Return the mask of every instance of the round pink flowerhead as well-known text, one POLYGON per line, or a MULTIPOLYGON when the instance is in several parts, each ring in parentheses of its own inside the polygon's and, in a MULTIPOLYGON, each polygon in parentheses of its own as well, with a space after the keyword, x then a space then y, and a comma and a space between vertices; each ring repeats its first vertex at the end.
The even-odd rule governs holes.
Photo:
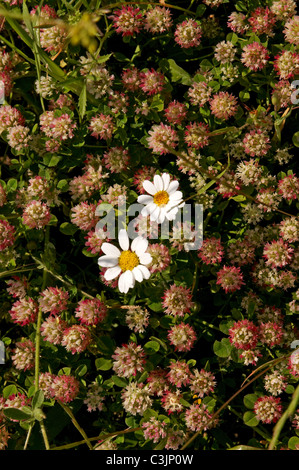
POLYGON ((143 26, 143 17, 142 13, 139 8, 135 8, 130 5, 123 5, 121 9, 115 10, 110 17, 113 21, 113 26, 118 34, 122 34, 122 36, 132 36, 136 33, 139 33, 143 26))
POLYGON ((261 44, 257 42, 253 42, 253 43, 246 45, 243 49, 241 56, 241 61, 246 67, 255 72, 264 68, 267 63, 269 56, 267 49, 261 44))
POLYGON ((229 339, 232 345, 238 349, 247 350, 254 349, 257 343, 258 339, 258 335, 259 331, 257 326, 251 321, 246 319, 235 322, 233 326, 229 330, 229 339))
POLYGON ((39 299, 39 305, 41 309, 44 313, 48 313, 52 315, 56 315, 68 309, 67 307, 69 296, 68 292, 63 289, 56 287, 49 287, 41 292, 39 299))
POLYGON ((202 31, 200 26, 196 21, 192 19, 188 19, 177 25, 174 35, 175 42, 181 46, 182 48, 186 48, 195 47, 199 46, 201 41, 202 31))
POLYGON ((189 288, 184 287, 173 284, 170 288, 165 291, 163 297, 163 302, 162 304, 166 314, 171 315, 178 317, 183 317, 187 313, 189 313, 194 304, 192 301, 192 296, 189 288))
POLYGON ((244 283, 243 280, 243 276, 241 271, 239 267, 231 266, 224 266, 217 274, 217 284, 221 285, 221 286, 225 291, 227 293, 231 293, 237 291, 235 290, 239 290, 244 283))
POLYGON ((5 220, 0 220, 0 251, 2 251, 9 247, 13 245, 15 240, 15 228, 11 225, 5 220))
POLYGON ((82 324, 91 325, 95 325, 99 323, 103 322, 106 317, 107 313, 107 306, 99 299, 95 298, 93 299, 86 299, 80 300, 75 310, 75 317, 77 317, 82 324))
POLYGON ((259 398, 258 398, 254 405, 254 411, 257 418, 264 423, 268 424, 277 422, 280 417, 281 417, 282 413, 282 407, 280 398, 276 398, 272 396, 264 396, 259 398))

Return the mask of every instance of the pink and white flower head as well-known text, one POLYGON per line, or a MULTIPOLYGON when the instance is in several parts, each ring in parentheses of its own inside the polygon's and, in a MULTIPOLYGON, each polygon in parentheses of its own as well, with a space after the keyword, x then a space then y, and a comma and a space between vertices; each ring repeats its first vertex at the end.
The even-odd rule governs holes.
POLYGON ((232 12, 228 18, 228 22, 227 24, 230 29, 236 33, 240 34, 244 34, 248 28, 249 26, 246 22, 246 17, 243 13, 234 11, 235 12, 232 12))
POLYGON ((41 292, 38 300, 39 306, 44 313, 48 313, 52 315, 56 315, 62 312, 67 310, 69 295, 69 293, 63 289, 56 287, 52 287, 50 286, 41 292))
POLYGON ((277 422, 280 417, 281 417, 282 413, 282 407, 280 398, 276 398, 272 396, 263 396, 258 398, 254 405, 254 412, 257 418, 264 423, 268 424, 277 422))
POLYGON ((213 95, 210 101, 210 108, 213 115, 217 118, 221 120, 227 120, 235 115, 238 109, 238 104, 237 99, 234 95, 227 92, 220 91, 219 93, 213 95))
POLYGON ((174 124, 181 124, 185 118, 187 114, 187 109, 185 104, 183 103, 178 102, 175 100, 168 104, 167 108, 165 108, 164 112, 165 116, 169 123, 174 124))
POLYGON ((42 202, 37 200, 31 200, 26 206, 23 211, 22 218, 25 225, 32 229, 41 229, 46 226, 50 222, 51 216, 50 210, 48 204, 42 202))
POLYGON ((19 125, 25 126, 25 120, 23 116, 19 110, 9 105, 2 105, 0 109, 0 134, 4 131, 8 131, 10 128, 19 125))
POLYGON ((56 345, 57 344, 61 344, 61 342, 63 338, 63 333, 66 328, 67 328, 67 324, 61 317, 57 316, 49 316, 41 325, 41 336, 43 336, 44 340, 56 345))
POLYGON ((283 31, 285 38, 286 41, 297 46, 299 45, 299 17, 298 15, 291 18, 286 22, 285 27, 283 31))
POLYGON ((159 72, 152 68, 152 69, 142 72, 141 71, 139 76, 140 78, 140 87, 144 93, 145 93, 151 96, 152 95, 156 94, 162 91, 165 85, 165 78, 163 74, 164 73, 159 72))
POLYGON ((90 123, 89 129, 91 132, 91 136, 95 137, 96 139, 101 138, 99 139, 107 140, 111 139, 113 133, 115 129, 115 125, 111 116, 110 115, 106 115, 103 113, 101 113, 91 118, 90 123))
POLYGON ((141 282, 145 279, 149 279, 150 275, 150 272, 146 266, 151 263, 152 259, 151 255, 147 252, 148 246, 148 240, 139 236, 133 240, 130 247, 129 235, 125 229, 121 229, 119 232, 118 240, 121 250, 114 245, 109 243, 103 243, 102 248, 104 255, 99 258, 98 263, 102 268, 108 268, 105 272, 104 276, 105 280, 109 281, 118 277, 118 287, 121 293, 126 293, 135 286, 136 281, 141 282))
POLYGON ((154 243, 149 245, 148 251, 150 254, 152 258, 152 259, 151 263, 147 266, 151 274, 163 271, 164 270, 170 265, 171 261, 171 256, 169 250, 167 246, 161 243, 154 243))
POLYGON ((143 183, 143 187, 148 194, 139 196, 137 201, 145 206, 140 213, 144 216, 150 215, 150 220, 159 223, 163 223, 165 219, 170 220, 174 220, 178 210, 184 206, 184 204, 182 197, 182 192, 177 190, 179 183, 177 180, 170 181, 170 175, 167 173, 163 173, 162 176, 158 175, 154 176, 153 182, 146 180, 143 183))
POLYGON ((16 343, 16 347, 13 351, 12 358, 13 365, 16 369, 25 371, 33 369, 35 364, 35 346, 33 342, 29 339, 25 339, 16 343))
POLYGON ((192 19, 188 19, 177 25, 174 35, 175 42, 184 48, 196 47, 200 45, 202 33, 201 27, 198 22, 192 19))
POLYGON ((282 50, 279 54, 274 57, 274 68, 280 79, 287 79, 292 78, 299 73, 299 53, 293 51, 287 50, 282 50))
POLYGON ((177 133, 171 126, 161 123, 159 124, 154 124, 149 131, 148 143, 149 148, 153 150, 153 152, 161 155, 170 153, 171 149, 175 149, 177 145, 179 139, 177 133))
POLYGON ((159 34, 169 30, 172 25, 172 18, 170 10, 166 8, 156 6, 145 12, 144 29, 154 34, 159 34))
POLYGON ((29 297, 25 297, 16 301, 12 306, 11 310, 9 311, 11 318, 13 322, 22 326, 26 326, 27 325, 35 322, 37 317, 38 311, 38 306, 35 300, 29 297))
POLYGON ((240 267, 230 266, 225 266, 217 272, 217 281, 216 283, 220 285, 224 289, 226 293, 231 293, 239 290, 244 283, 243 280, 243 276, 240 267))
POLYGON ((49 386, 49 391, 50 397, 63 403, 69 403, 73 401, 77 396, 79 392, 80 388, 80 383, 74 376, 68 375, 59 375, 57 376, 53 376, 52 380, 49 386))
POLYGON ((175 349, 175 351, 184 352, 190 351, 192 349, 197 338, 194 328, 190 325, 186 323, 182 322, 175 325, 170 328, 167 335, 168 339, 175 349))
POLYGON ((211 237, 204 240, 200 249, 198 252, 198 257, 206 264, 217 264, 221 262, 224 254, 224 249, 220 239, 219 239, 215 237, 211 237))
POLYGON ((213 426, 217 423, 214 421, 212 421, 212 416, 208 410, 207 406, 204 404, 199 405, 197 404, 192 404, 185 413, 185 420, 187 428, 192 431, 199 432, 205 431, 213 426))
POLYGON ((246 319, 240 320, 234 323, 234 324, 229 330, 229 340, 233 346, 234 346, 238 349, 241 349, 245 351, 254 349, 256 347, 258 340, 259 329, 253 322, 246 319))
POLYGON ((274 26, 276 22, 276 18, 273 12, 268 7, 264 8, 262 7, 258 7, 249 15, 248 21, 251 27, 251 31, 259 35, 265 34, 270 37, 274 35, 273 30, 274 26))
POLYGON ((265 265, 273 267, 271 268, 284 267, 292 261, 294 249, 286 242, 281 239, 277 241, 273 241, 269 242, 264 246, 263 255, 265 259, 265 265))
POLYGON ((136 33, 139 33, 143 26, 143 15, 139 8, 135 8, 130 5, 123 5, 121 9, 115 10, 110 17, 113 21, 113 26, 118 34, 122 34, 122 36, 132 36, 136 33))
POLYGON ((87 326, 74 324, 64 330, 61 345, 65 347, 67 351, 71 352, 73 354, 80 353, 86 350, 90 343, 91 343, 92 339, 90 331, 87 326))
POLYGON ((193 148, 198 149, 202 148, 208 145, 209 141, 209 129, 207 124, 200 122, 192 122, 186 126, 186 130, 185 132, 184 139, 188 146, 193 148))
POLYGON ((180 286, 173 284, 165 291, 162 299, 163 303, 162 304, 166 314, 175 316, 176 317, 183 317, 187 313, 193 308, 194 304, 192 300, 192 295, 189 288, 180 285, 180 286))
POLYGON ((9 294, 14 298, 19 298, 17 299, 23 298, 25 297, 27 293, 28 283, 27 279, 25 277, 13 276, 11 280, 10 278, 6 283, 8 287, 6 289, 9 294))
POLYGON ((160 440, 166 438, 167 434, 166 429, 167 426, 165 422, 161 421, 160 421, 153 416, 150 419, 142 424, 142 428, 145 439, 149 439, 153 441, 155 443, 159 442, 160 440))
POLYGON ((245 66, 251 70, 257 72, 255 71, 262 70, 266 66, 269 56, 267 49, 261 44, 257 42, 253 42, 253 43, 246 45, 243 49, 241 56, 241 61, 245 66))
POLYGON ((274 0, 270 8, 272 12, 276 16, 277 20, 281 21, 285 21, 292 17, 296 14, 296 2, 293 0, 274 0))
POLYGON ((96 325, 99 323, 103 322, 107 315, 107 308, 105 304, 98 298, 92 299, 83 299, 79 301, 77 306, 75 310, 75 317, 79 319, 80 323, 90 326, 91 325, 96 325))
POLYGON ((5 220, 0 220, 0 251, 2 251, 9 247, 13 245, 15 240, 15 228, 11 225, 5 220))
POLYGON ((133 342, 131 342, 116 348, 113 355, 111 356, 113 360, 113 369, 117 376, 126 378, 127 377, 136 376, 137 372, 143 372, 146 360, 144 351, 142 347, 133 342))

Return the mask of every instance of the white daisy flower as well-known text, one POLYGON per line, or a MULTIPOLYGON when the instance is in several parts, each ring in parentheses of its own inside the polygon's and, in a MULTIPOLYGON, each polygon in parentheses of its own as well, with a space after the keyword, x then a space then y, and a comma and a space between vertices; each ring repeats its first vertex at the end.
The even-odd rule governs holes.
POLYGON ((141 215, 146 216, 150 215, 150 220, 159 223, 163 223, 165 219, 174 220, 179 208, 183 207, 185 203, 182 200, 182 192, 177 190, 179 183, 178 181, 174 180, 170 182, 170 175, 164 172, 161 176, 155 174, 153 182, 146 180, 143 183, 143 187, 148 194, 139 196, 137 200, 139 204, 143 204, 146 206, 141 210, 141 215))
POLYGON ((104 278, 109 281, 118 277, 118 287, 121 293, 127 293, 129 289, 134 287, 136 281, 140 282, 150 277, 150 272, 146 266, 151 263, 152 259, 151 255, 146 252, 148 245, 148 240, 140 236, 136 237, 131 244, 131 249, 128 235, 125 229, 120 229, 118 239, 121 250, 110 243, 103 243, 101 247, 104 255, 98 259, 98 263, 101 267, 108 268, 104 274, 104 278))

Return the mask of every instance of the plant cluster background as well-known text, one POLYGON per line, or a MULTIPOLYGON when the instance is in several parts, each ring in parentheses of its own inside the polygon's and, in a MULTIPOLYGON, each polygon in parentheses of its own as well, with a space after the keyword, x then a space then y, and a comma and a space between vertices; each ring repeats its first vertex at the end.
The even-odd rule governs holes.
MULTIPOLYGON (((43 1, 1 0, 0 5, 0 283, 0 336, 5 356, 0 367, 0 450, 154 450, 299 449, 299 371, 298 208, 299 180, 296 170, 299 142, 298 120, 299 94, 299 17, 295 0, 216 0, 112 2, 108 0, 73 0, 43 1), (108 204, 120 216, 119 201, 132 205, 138 201, 145 207, 134 222, 142 237, 135 241, 111 235, 106 227, 98 228, 100 203, 108 204), (177 210, 164 211, 167 201, 203 207, 202 245, 194 251, 184 244, 197 236, 196 220, 182 221, 170 217, 168 238, 161 235, 161 223, 177 210)), ((125 215, 124 233, 132 217, 125 215)))

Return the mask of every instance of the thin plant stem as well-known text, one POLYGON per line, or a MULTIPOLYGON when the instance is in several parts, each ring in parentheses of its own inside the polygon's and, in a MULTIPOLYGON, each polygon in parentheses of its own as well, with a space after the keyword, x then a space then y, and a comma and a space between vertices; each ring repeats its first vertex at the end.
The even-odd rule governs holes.
MULTIPOLYGON (((112 433, 108 433, 103 435, 101 434, 97 436, 89 438, 89 442, 96 441, 102 440, 101 441, 117 436, 138 431, 142 429, 141 427, 138 427, 134 428, 129 428, 124 430, 118 431, 112 433)), ((80 445, 86 444, 85 440, 81 441, 74 442, 64 445, 51 448, 51 450, 64 450, 79 446, 80 445)))
POLYGON ((70 408, 59 400, 57 400, 60 405, 63 409, 68 415, 70 417, 73 424, 82 436, 84 440, 85 444, 86 443, 90 450, 93 450, 93 447, 90 441, 83 428, 81 428, 74 415, 70 408))
POLYGON ((31 434, 34 424, 35 423, 32 423, 29 428, 27 433, 26 440, 24 445, 23 450, 26 450, 28 445, 28 444, 31 434))
POLYGON ((50 447, 47 434, 46 431, 45 426, 43 421, 40 421, 40 426, 43 438, 45 445, 46 450, 50 450, 50 447))

